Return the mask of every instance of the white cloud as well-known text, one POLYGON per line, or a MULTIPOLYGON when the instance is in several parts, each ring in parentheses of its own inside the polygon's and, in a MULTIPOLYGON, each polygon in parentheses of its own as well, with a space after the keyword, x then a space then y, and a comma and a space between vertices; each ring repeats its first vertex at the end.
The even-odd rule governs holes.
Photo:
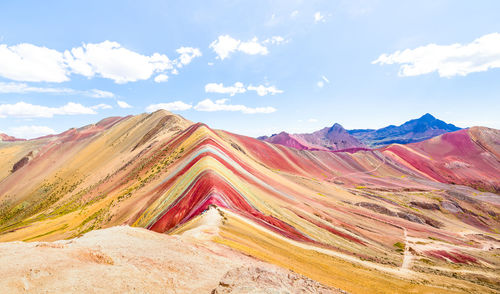
POLYGON ((170 59, 164 54, 155 53, 150 56, 143 55, 122 47, 118 42, 105 41, 97 44, 87 43, 82 46, 65 51, 64 55, 71 72, 90 77, 97 75, 110 79, 120 84, 130 82, 149 79, 155 72, 161 72, 173 67, 170 59))
POLYGON ((212 48, 217 55, 217 59, 223 60, 228 57, 234 52, 239 51, 251 55, 256 55, 258 54, 263 55, 267 55, 269 52, 267 48, 259 42, 257 37, 245 42, 235 39, 228 35, 221 35, 209 45, 209 48, 212 48))
POLYGON ((237 40, 233 38, 228 35, 222 35, 224 36, 219 36, 217 40, 213 41, 209 46, 210 49, 211 47, 218 56, 217 58, 223 60, 229 56, 232 53, 236 51, 241 41, 237 40))
POLYGON ((256 91, 259 96, 264 96, 269 94, 274 95, 283 93, 283 90, 279 90, 274 86, 269 86, 267 87, 263 85, 255 86, 250 85, 246 88, 243 83, 239 82, 235 82, 233 86, 225 86, 221 83, 210 83, 205 85, 205 92, 210 93, 228 94, 233 97, 235 94, 244 93, 248 90, 249 91, 256 91))
POLYGON ((174 65, 181 67, 188 64, 196 57, 201 56, 201 52, 198 48, 182 47, 176 50, 180 54, 177 59, 171 60, 164 54, 156 53, 149 55, 144 55, 125 48, 120 43, 107 41, 99 43, 85 43, 80 46, 62 52, 48 48, 25 43, 12 46, 0 44, 0 76, 11 80, 35 82, 62 82, 70 80, 70 74, 76 74, 91 78, 98 76, 104 78, 110 79, 119 84, 148 79, 156 73, 162 73, 173 69, 174 65))
POLYGON ((260 107, 254 108, 248 107, 244 105, 236 105, 226 104, 228 101, 228 99, 220 99, 215 101, 215 102, 210 99, 206 99, 199 102, 194 108, 195 110, 200 111, 205 111, 209 112, 218 111, 238 111, 246 114, 267 113, 271 113, 276 111, 276 109, 272 107, 260 107))
POLYGON ((263 55, 267 55, 269 52, 267 48, 259 43, 257 37, 255 37, 251 40, 246 42, 241 42, 238 47, 238 51, 240 51, 250 55, 256 55, 258 54, 263 55))
POLYGON ((267 87, 263 85, 255 86, 251 86, 251 85, 246 88, 250 91, 256 91, 256 93, 260 96, 264 96, 270 94, 272 95, 279 94, 283 93, 283 90, 280 90, 275 87, 276 86, 271 86, 267 87))
POLYGON ((297 10, 295 10, 291 12, 290 16, 291 18, 295 18, 299 13, 299 11, 297 10))
POLYGON ((408 49, 401 51, 397 51, 391 54, 382 54, 371 64, 400 64, 399 76, 415 76, 437 72, 440 77, 466 76, 471 73, 485 71, 495 68, 500 68, 500 33, 492 33, 481 37, 468 44, 462 44, 442 45, 430 44, 413 49, 408 49))
POLYGON ((229 99, 227 98, 221 98, 223 99, 219 99, 215 100, 215 103, 221 105, 219 104, 223 104, 229 101, 229 99))
POLYGON ((8 46, 4 44, 0 44, 0 76, 12 80, 19 81, 42 82, 40 81, 51 82, 63 82, 69 80, 68 73, 66 69, 65 61, 62 53, 55 50, 26 43, 22 43, 14 46, 8 46))
POLYGON ((309 118, 311 119, 306 120, 311 123, 315 123, 319 121, 318 120, 314 118, 309 118))
POLYGON ((31 93, 58 93, 71 94, 75 91, 73 89, 65 88, 38 87, 33 87, 23 83, 9 82, 11 83, 0 82, 0 93, 14 93, 18 94, 31 93))
POLYGON ((173 69, 171 72, 171 74, 176 75, 180 74, 178 73, 180 72, 176 69, 173 69))
POLYGON ((314 15, 314 22, 316 23, 321 22, 325 22, 325 18, 324 15, 320 14, 322 13, 318 11, 318 13, 317 11, 314 15))
POLYGON ((185 102, 179 101, 175 101, 173 102, 165 103, 153 104, 146 107, 146 111, 149 112, 153 112, 157 110, 162 109, 170 111, 181 111, 188 110, 192 108, 192 105, 184 103, 185 102))
POLYGON ((106 104, 99 104, 97 105, 91 106, 90 108, 95 110, 102 109, 110 109, 114 108, 110 105, 106 104))
POLYGON ((94 98, 112 98, 115 96, 112 92, 95 89, 93 89, 85 92, 86 94, 87 95, 94 98))
POLYGON ((115 95, 111 92, 95 89, 93 89, 86 91, 77 90, 69 88, 40 87, 36 87, 30 86, 25 83, 21 83, 11 82, 10 83, 0 82, 0 93, 6 94, 7 93, 25 94, 28 93, 39 93, 60 94, 79 95, 83 95, 95 98, 111 98, 115 95))
POLYGON ((288 40, 286 40, 281 36, 274 36, 272 37, 267 39, 262 42, 264 44, 266 44, 279 45, 288 43, 288 40))
POLYGON ((118 106, 121 108, 132 108, 132 106, 127 103, 128 102, 118 100, 116 101, 118 106))
POLYGON ((323 88, 325 85, 325 83, 328 84, 330 83, 329 79, 326 76, 322 75, 321 78, 321 80, 317 82, 317 86, 320 88, 323 88))
POLYGON ((88 114, 96 114, 96 112, 91 109, 92 108, 86 107, 78 103, 77 103, 70 102, 63 106, 58 108, 54 108, 54 114, 61 115, 69 115, 88 114))
POLYGON ((188 110, 193 108, 197 111, 209 112, 220 111, 236 111, 241 112, 246 114, 267 113, 271 113, 276 111, 276 109, 272 107, 260 107, 254 108, 243 105, 238 105, 226 104, 230 99, 225 98, 213 101, 210 99, 206 99, 199 102, 194 107, 190 104, 181 101, 177 101, 166 103, 153 104, 146 107, 146 112, 153 112, 160 109, 164 109, 170 111, 181 111, 188 110))
POLYGON ((209 83, 205 85, 205 92, 209 93, 213 93, 228 94, 231 96, 233 96, 238 93, 242 93, 246 92, 246 90, 242 82, 235 82, 233 86, 229 86, 225 87, 222 83, 209 83))
POLYGON ((23 126, 13 127, 9 128, 9 134, 17 138, 21 138, 28 139, 35 138, 48 135, 50 134, 54 134, 57 132, 56 131, 49 127, 45 126, 38 126, 32 125, 30 126, 23 126))
POLYGON ((78 103, 70 102, 63 106, 59 107, 50 107, 39 105, 35 105, 23 102, 19 102, 14 104, 0 104, 0 118, 12 117, 29 118, 42 117, 46 118, 50 118, 56 115, 67 115, 90 114, 97 114, 91 107, 86 107, 78 103))
POLYGON ((154 79, 155 82, 159 83, 168 81, 168 76, 164 74, 159 74, 161 75, 156 76, 154 79))
POLYGON ((197 48, 187 47, 182 47, 176 50, 176 52, 181 55, 177 58, 177 62, 176 62, 178 67, 181 67, 190 63, 193 59, 197 57, 201 57, 202 55, 201 51, 197 48))

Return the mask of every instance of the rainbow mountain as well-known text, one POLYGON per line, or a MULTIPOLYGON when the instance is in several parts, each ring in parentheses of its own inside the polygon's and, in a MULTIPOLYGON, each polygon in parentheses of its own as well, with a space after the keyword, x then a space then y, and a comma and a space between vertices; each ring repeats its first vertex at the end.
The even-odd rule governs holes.
POLYGON ((328 150, 300 150, 210 128, 204 124, 191 122, 177 115, 161 110, 154 113, 104 119, 96 124, 33 140, 0 142, 0 241, 47 242, 78 238, 95 230, 127 225, 174 236, 183 235, 221 245, 259 260, 287 269, 328 286, 354 293, 435 293, 500 292, 498 271, 500 264, 500 130, 476 127, 444 134, 422 142, 407 144, 393 144, 381 148, 339 152, 328 150))

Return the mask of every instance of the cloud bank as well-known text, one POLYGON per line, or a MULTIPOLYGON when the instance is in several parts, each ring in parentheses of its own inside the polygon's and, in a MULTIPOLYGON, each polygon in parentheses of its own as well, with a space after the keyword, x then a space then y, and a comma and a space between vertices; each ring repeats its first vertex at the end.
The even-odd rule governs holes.
POLYGON ((266 55, 270 52, 266 46, 267 44, 276 45, 282 44, 287 42, 283 37, 279 36, 274 36, 261 42, 255 37, 250 40, 246 41, 242 41, 234 38, 228 35, 221 35, 208 46, 216 53, 218 59, 223 60, 227 58, 235 52, 239 52, 250 55, 266 55))
POLYGON ((276 109, 272 107, 260 107, 254 108, 243 105, 225 104, 230 100, 226 99, 220 99, 215 101, 215 102, 210 99, 206 99, 199 102, 194 108, 195 110, 200 111, 212 112, 217 111, 233 111, 241 112, 245 114, 272 113, 276 111, 276 109))
POLYGON ((76 74, 89 78, 99 77, 112 80, 116 83, 121 84, 148 79, 155 75, 161 76, 156 81, 166 81, 165 77, 168 72, 191 63, 194 58, 201 56, 201 52, 198 48, 182 47, 176 50, 180 56, 172 61, 166 54, 154 53, 150 55, 146 55, 127 49, 117 42, 107 41, 99 43, 85 43, 80 46, 62 52, 44 47, 26 43, 10 46, 0 43, 0 76, 14 81, 33 82, 54 82, 58 83, 69 81, 72 74, 76 74))
POLYGON ((395 64, 400 64, 399 76, 417 76, 437 72, 440 77, 466 76, 471 73, 487 71, 488 69, 500 68, 500 33, 492 33, 481 37, 467 44, 438 45, 434 44, 430 44, 413 49, 408 49, 401 51, 397 51, 391 54, 381 54, 372 64, 388 65, 395 64))
POLYGON ((153 112, 162 109, 170 111, 181 111, 188 110, 192 108, 192 105, 190 104, 185 103, 181 101, 176 101, 167 103, 152 104, 145 108, 147 112, 153 112))
POLYGON ((88 90, 82 91, 69 88, 40 87, 36 87, 30 86, 25 83, 21 83, 11 82, 10 83, 0 82, 0 93, 5 94, 9 94, 13 93, 17 94, 38 93, 60 94, 77 95, 82 95, 95 98, 112 98, 115 96, 112 92, 95 89, 88 90))
POLYGON ((127 102, 119 100, 116 101, 118 106, 121 108, 132 108, 132 106, 127 103, 127 102))
POLYGON ((196 111, 207 112, 224 111, 237 112, 241 112, 247 114, 268 113, 272 113, 276 111, 276 109, 272 107, 258 107, 254 108, 243 105, 237 104, 228 104, 229 99, 221 99, 213 101, 210 99, 206 99, 199 102, 193 107, 193 105, 180 101, 169 102, 167 103, 152 104, 146 107, 146 112, 153 112, 162 109, 170 111, 181 111, 193 109, 196 111))
POLYGON ((91 114, 96 114, 95 110, 91 107, 87 107, 82 105, 78 103, 70 102, 60 107, 50 107, 46 106, 38 105, 22 102, 18 102, 14 104, 0 104, 0 118, 14 117, 23 118, 51 118, 55 115, 68 115, 91 114))
POLYGON ((246 92, 246 89, 243 83, 239 82, 235 82, 233 86, 224 86, 223 83, 209 83, 205 85, 205 92, 209 93, 213 93, 228 94, 233 97, 235 94, 242 93, 246 92))

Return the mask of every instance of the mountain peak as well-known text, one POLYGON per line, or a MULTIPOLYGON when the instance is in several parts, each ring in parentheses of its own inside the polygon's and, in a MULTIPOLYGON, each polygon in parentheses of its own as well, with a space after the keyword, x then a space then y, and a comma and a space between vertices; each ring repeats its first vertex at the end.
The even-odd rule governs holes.
POLYGON ((328 130, 331 131, 345 131, 345 130, 342 125, 338 124, 339 123, 334 123, 332 127, 328 130))
POLYGON ((305 141, 316 146, 319 146, 331 150, 339 150, 355 148, 362 148, 366 147, 366 146, 353 137, 344 129, 342 125, 335 123, 330 127, 326 127, 318 131, 312 133, 306 134, 297 134, 296 136, 300 137, 305 141))
POLYGON ((291 135, 289 133, 285 131, 281 131, 278 135, 291 135))
POLYGON ((392 125, 384 128, 367 132, 360 131, 358 130, 350 131, 351 134, 362 142, 372 147, 379 147, 395 143, 404 144, 423 141, 442 134, 459 130, 461 129, 451 124, 447 123, 434 117, 433 115, 427 113, 419 118, 410 120, 401 125, 397 126, 392 125))
POLYGON ((159 109, 152 112, 152 114, 168 115, 172 115, 173 113, 167 110, 163 109, 159 109))
POLYGON ((425 114, 418 119, 419 120, 425 120, 427 121, 432 120, 436 120, 436 118, 432 115, 429 113, 427 113, 425 114))
MULTIPOLYGON (((326 148, 330 150, 340 150, 360 147, 364 148, 367 146, 374 148, 389 145, 395 143, 404 144, 423 141, 445 133, 460 130, 460 128, 438 119, 429 113, 426 113, 418 118, 412 119, 398 126, 392 125, 380 129, 346 130, 342 125, 335 123, 330 127, 325 127, 312 133, 290 135, 295 141, 299 140, 302 145, 310 145, 316 148, 326 148)), ((274 143, 278 143, 277 139, 272 140, 264 137, 261 139, 274 143)), ((289 141, 285 141, 281 138, 279 142, 286 146, 289 141)), ((285 137, 281 132, 279 137, 285 137)), ((296 146, 295 142, 293 142, 293 146, 296 146)))
POLYGON ((312 146, 311 146, 295 135, 290 134, 284 131, 281 132, 277 134, 274 134, 270 137, 265 138, 264 140, 271 143, 283 145, 301 150, 307 149, 311 149, 312 146))

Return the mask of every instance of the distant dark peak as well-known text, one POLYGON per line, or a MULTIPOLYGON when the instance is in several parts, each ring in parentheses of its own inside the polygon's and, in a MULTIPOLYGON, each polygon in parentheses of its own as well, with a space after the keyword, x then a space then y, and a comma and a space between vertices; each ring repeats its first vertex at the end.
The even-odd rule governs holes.
POLYGON ((423 141, 445 133, 459 130, 459 128, 436 118, 432 115, 427 113, 416 119, 412 119, 398 126, 391 125, 380 129, 369 132, 352 131, 351 134, 363 143, 373 148, 384 146, 395 143, 400 144, 405 144, 423 141))
POLYGON ((428 113, 424 114, 421 118, 420 116, 419 120, 427 120, 427 121, 431 120, 435 120, 436 118, 430 114, 428 113))
POLYGON ((342 125, 341 125, 337 123, 336 123, 327 131, 330 132, 343 132, 345 131, 342 125))
MULTIPOLYGON (((405 144, 423 141, 442 134, 459 130, 461 129, 436 118, 428 112, 420 117, 409 120, 400 125, 391 125, 378 129, 367 129, 345 130, 342 125, 335 123, 330 127, 328 126, 312 133, 298 134, 291 135, 284 132, 271 136, 269 142, 273 141, 284 140, 306 142, 315 146, 320 146, 332 150, 355 148, 366 148, 366 146, 376 148, 389 145, 394 143, 401 144, 405 144), (271 137, 278 136, 275 138, 271 137)), ((296 147, 295 145, 289 147, 296 147)))

